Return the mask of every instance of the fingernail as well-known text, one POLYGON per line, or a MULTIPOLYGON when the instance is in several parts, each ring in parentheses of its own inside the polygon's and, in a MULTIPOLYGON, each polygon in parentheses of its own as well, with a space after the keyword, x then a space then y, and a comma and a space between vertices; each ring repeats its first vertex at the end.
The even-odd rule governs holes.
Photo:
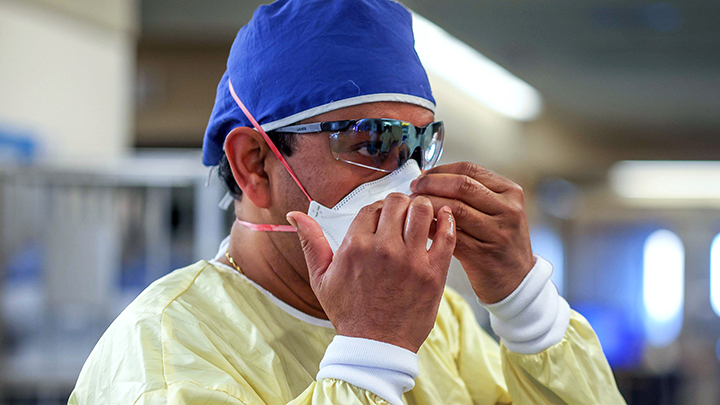
POLYGON ((411 191, 415 191, 417 185, 418 179, 414 179, 410 184, 410 187, 411 191))
POLYGON ((298 226, 297 223, 294 218, 293 218, 288 214, 287 216, 286 214, 286 219, 290 224, 292 226, 297 230, 298 230, 298 226))
POLYGON ((451 227, 450 230, 451 233, 454 232, 455 227, 454 226, 454 219, 451 208, 450 208, 447 206, 446 206, 442 208, 441 209, 442 212, 443 210, 447 213, 448 217, 448 221, 451 227))

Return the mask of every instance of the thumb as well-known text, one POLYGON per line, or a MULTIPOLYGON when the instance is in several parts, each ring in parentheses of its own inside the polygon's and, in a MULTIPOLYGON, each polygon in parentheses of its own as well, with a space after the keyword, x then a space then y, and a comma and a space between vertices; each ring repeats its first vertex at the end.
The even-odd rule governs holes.
POLYGON ((287 214, 286 218, 291 225, 296 228, 306 261, 312 286, 316 285, 320 280, 329 266, 333 258, 333 253, 329 244, 326 239, 320 226, 316 221, 302 212, 294 211, 287 214))

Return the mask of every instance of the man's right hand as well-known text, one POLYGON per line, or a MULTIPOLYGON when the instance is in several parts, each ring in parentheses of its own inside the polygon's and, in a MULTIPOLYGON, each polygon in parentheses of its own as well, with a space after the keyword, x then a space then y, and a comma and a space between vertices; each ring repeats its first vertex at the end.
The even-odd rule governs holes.
POLYGON ((341 245, 334 256, 320 226, 310 217, 300 212, 289 212, 288 221, 296 226, 307 264, 311 286, 330 321, 340 335, 370 339, 396 345, 416 353, 429 334, 435 321, 456 239, 454 218, 449 207, 444 207, 437 213, 437 227, 431 248, 427 250, 427 242, 433 220, 433 208, 428 198, 418 197, 413 200, 404 194, 392 193, 386 199, 363 208, 353 222, 341 245))

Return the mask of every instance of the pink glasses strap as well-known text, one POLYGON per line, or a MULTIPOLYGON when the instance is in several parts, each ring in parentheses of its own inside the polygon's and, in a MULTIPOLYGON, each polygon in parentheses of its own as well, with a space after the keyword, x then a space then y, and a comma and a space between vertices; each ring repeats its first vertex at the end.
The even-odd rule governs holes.
MULTIPOLYGON (((239 98, 236 93, 230 80, 228 78, 229 89, 232 96, 245 115, 250 120, 254 127, 263 137, 270 148, 289 173, 293 179, 311 203, 313 201, 302 185, 297 177, 285 159, 274 144, 267 134, 258 123, 239 98)), ((275 226, 277 225, 266 225, 268 226, 275 226)), ((295 232, 294 227, 292 232, 295 232)), ((259 225, 262 226, 267 226, 265 225, 259 225)))
POLYGON ((297 232, 295 228, 290 225, 283 225, 261 224, 256 224, 240 220, 236 218, 236 221, 240 224, 254 231, 271 232, 271 231, 284 232, 297 232))

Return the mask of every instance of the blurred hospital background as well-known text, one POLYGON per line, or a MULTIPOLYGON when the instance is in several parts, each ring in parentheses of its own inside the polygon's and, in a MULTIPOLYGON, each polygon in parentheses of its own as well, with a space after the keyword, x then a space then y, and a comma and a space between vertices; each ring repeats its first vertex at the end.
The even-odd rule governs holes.
MULTIPOLYGON (((535 251, 555 263, 554 279, 562 295, 594 325, 627 404, 720 404, 720 3, 716 1, 537 0, 405 0, 415 14, 417 49, 429 72, 438 104, 437 117, 446 121, 447 134, 442 163, 467 160, 485 165, 524 186, 535 251)), ((233 218, 217 206, 225 191, 200 163, 201 140, 232 40, 262 0, 0 0, 0 404, 60 404, 66 402, 83 362, 106 327, 146 285, 171 270, 214 255, 233 218)), ((448 283, 475 303, 462 270, 454 263, 448 283)), ((476 305, 478 320, 487 328, 487 314, 476 305)))

